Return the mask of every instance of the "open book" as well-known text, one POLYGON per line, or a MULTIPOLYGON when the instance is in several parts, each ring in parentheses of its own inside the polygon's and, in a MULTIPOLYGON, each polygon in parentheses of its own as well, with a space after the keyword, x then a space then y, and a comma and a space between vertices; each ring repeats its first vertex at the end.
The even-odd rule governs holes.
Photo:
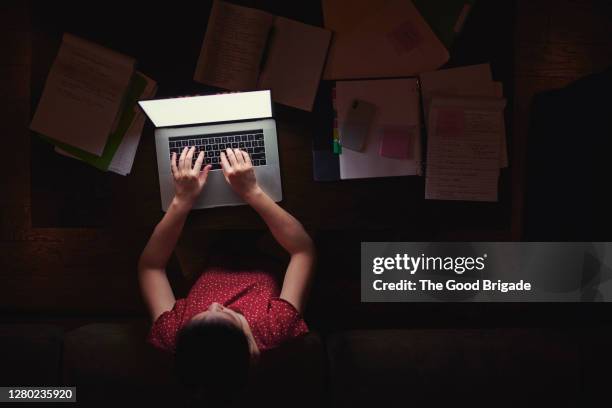
POLYGON ((235 5, 215 0, 211 12, 205 37, 194 75, 194 80, 205 84, 236 91, 242 91, 258 89, 270 89, 274 101, 310 112, 317 92, 331 37, 330 31, 254 9, 235 5))

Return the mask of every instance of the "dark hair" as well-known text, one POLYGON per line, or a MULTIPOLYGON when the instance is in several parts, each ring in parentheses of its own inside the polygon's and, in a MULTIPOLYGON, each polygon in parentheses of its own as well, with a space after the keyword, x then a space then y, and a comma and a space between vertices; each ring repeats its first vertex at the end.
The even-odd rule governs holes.
POLYGON ((179 382, 186 388, 190 398, 191 405, 200 405, 204 403, 212 405, 222 405, 229 404, 246 385, 249 373, 250 355, 247 337, 241 329, 225 319, 199 319, 190 322, 179 331, 177 336, 175 358, 175 368, 179 382))

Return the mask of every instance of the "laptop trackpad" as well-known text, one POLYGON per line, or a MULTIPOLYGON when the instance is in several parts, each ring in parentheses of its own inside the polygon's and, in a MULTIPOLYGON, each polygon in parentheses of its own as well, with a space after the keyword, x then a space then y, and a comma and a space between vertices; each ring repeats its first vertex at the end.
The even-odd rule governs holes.
POLYGON ((198 207, 206 207, 210 206, 214 203, 215 206, 224 205, 234 205, 243 203, 243 200, 237 195, 226 181, 222 170, 215 170, 209 172, 207 180, 202 193, 196 205, 198 207))
MULTIPOLYGON (((215 170, 209 172, 207 181, 203 191, 195 207, 197 208, 228 205, 238 205, 245 204, 241 197, 236 194, 226 180, 222 170, 215 170)), ((257 167, 255 169, 257 181, 262 190, 267 194, 275 201, 279 201, 283 195, 280 192, 280 179, 278 166, 268 165, 267 166, 257 167)))

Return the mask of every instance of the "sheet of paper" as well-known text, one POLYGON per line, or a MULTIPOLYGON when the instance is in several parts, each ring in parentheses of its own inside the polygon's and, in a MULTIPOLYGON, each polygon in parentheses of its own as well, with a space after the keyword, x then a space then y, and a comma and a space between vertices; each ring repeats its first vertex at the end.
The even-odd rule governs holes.
POLYGON ((503 123, 503 110, 506 100, 490 99, 433 98, 429 118, 425 199, 483 201, 498 201, 497 192, 499 172, 499 133, 503 123))
MULTIPOLYGON (((503 98, 503 87, 501 83, 493 81, 490 66, 489 64, 481 64, 422 73, 419 77, 421 86, 421 91, 425 115, 425 119, 429 117, 429 110, 432 98, 436 96, 471 96, 482 97, 503 98)), ((500 168, 508 167, 507 140, 504 126, 503 132, 500 135, 500 168)))
POLYGON ((308 111, 312 111, 312 106, 318 89, 331 37, 331 31, 281 17, 275 17, 271 37, 268 46, 268 52, 264 67, 260 75, 258 89, 271 89, 273 101, 308 111))
POLYGON ((389 127, 420 128, 420 104, 416 79, 394 79, 390 80, 342 81, 336 82, 336 103, 338 114, 338 124, 341 129, 348 107, 356 98, 376 105, 377 112, 369 131, 363 152, 359 152, 348 149, 343 149, 339 157, 340 175, 342 179, 416 175, 421 174, 421 150, 420 137, 414 137, 412 149, 414 155, 408 160, 403 160, 384 157, 380 155, 380 143, 384 133, 384 129, 389 127))
POLYGON ((66 143, 99 156, 103 153, 104 147, 117 117, 123 97, 133 73, 135 61, 131 58, 78 38, 69 34, 65 34, 57 56, 52 66, 30 128, 34 131, 61 142, 66 143))
MULTIPOLYGON (((125 135, 108 169, 124 176, 130 173, 132 168, 146 118, 145 114, 135 105, 136 114, 132 123, 125 135)), ((155 81, 141 73, 141 74, 147 81, 147 85, 142 95, 141 99, 146 99, 153 98, 157 90, 157 85, 155 81)))
POLYGON ((212 7, 206 32, 194 76, 195 81, 222 88, 239 91, 255 89, 263 55, 274 16, 264 11, 235 5, 217 0, 215 0, 212 7))
POLYGON ((109 166, 108 170, 124 176, 131 172, 132 167, 141 135, 142 133, 145 121, 145 115, 140 112, 136 116, 130 127, 126 133, 120 147, 109 166))
MULTIPOLYGON (((426 119, 428 117, 431 100, 434 93, 437 94, 451 96, 459 96, 468 95, 493 97, 497 95, 490 95, 493 82, 490 64, 480 64, 440 70, 421 73, 419 76, 424 109, 426 119)), ((500 98, 504 95, 499 95, 500 98)))
POLYGON ((377 13, 382 8, 386 7, 390 0, 322 0, 322 8, 324 20, 324 26, 329 29, 335 32, 346 33, 358 28, 361 22, 373 14, 377 13))
MULTIPOLYGON (((444 64, 449 58, 448 52, 410 1, 406 0, 388 0, 384 6, 368 14, 364 20, 355 23, 355 28, 347 31, 335 31, 324 72, 324 79, 376 78, 408 76, 436 69, 444 64)), ((344 7, 352 8, 352 1, 345 1, 344 7)))

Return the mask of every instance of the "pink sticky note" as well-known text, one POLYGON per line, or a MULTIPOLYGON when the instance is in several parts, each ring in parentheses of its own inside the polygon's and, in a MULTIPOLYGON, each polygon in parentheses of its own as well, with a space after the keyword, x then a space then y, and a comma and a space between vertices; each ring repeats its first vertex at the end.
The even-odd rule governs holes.
POLYGON ((411 158, 413 153, 414 139, 416 131, 416 127, 396 126, 384 126, 380 145, 379 154, 382 156, 395 159, 405 160, 411 158))
POLYGON ((439 108, 437 113, 436 130, 438 136, 443 137, 461 137, 464 135, 465 125, 465 114, 462 109, 454 108, 439 108))
POLYGON ((409 53, 417 47, 421 43, 421 39, 418 33, 410 22, 406 21, 396 27, 387 34, 387 37, 398 53, 409 53))

